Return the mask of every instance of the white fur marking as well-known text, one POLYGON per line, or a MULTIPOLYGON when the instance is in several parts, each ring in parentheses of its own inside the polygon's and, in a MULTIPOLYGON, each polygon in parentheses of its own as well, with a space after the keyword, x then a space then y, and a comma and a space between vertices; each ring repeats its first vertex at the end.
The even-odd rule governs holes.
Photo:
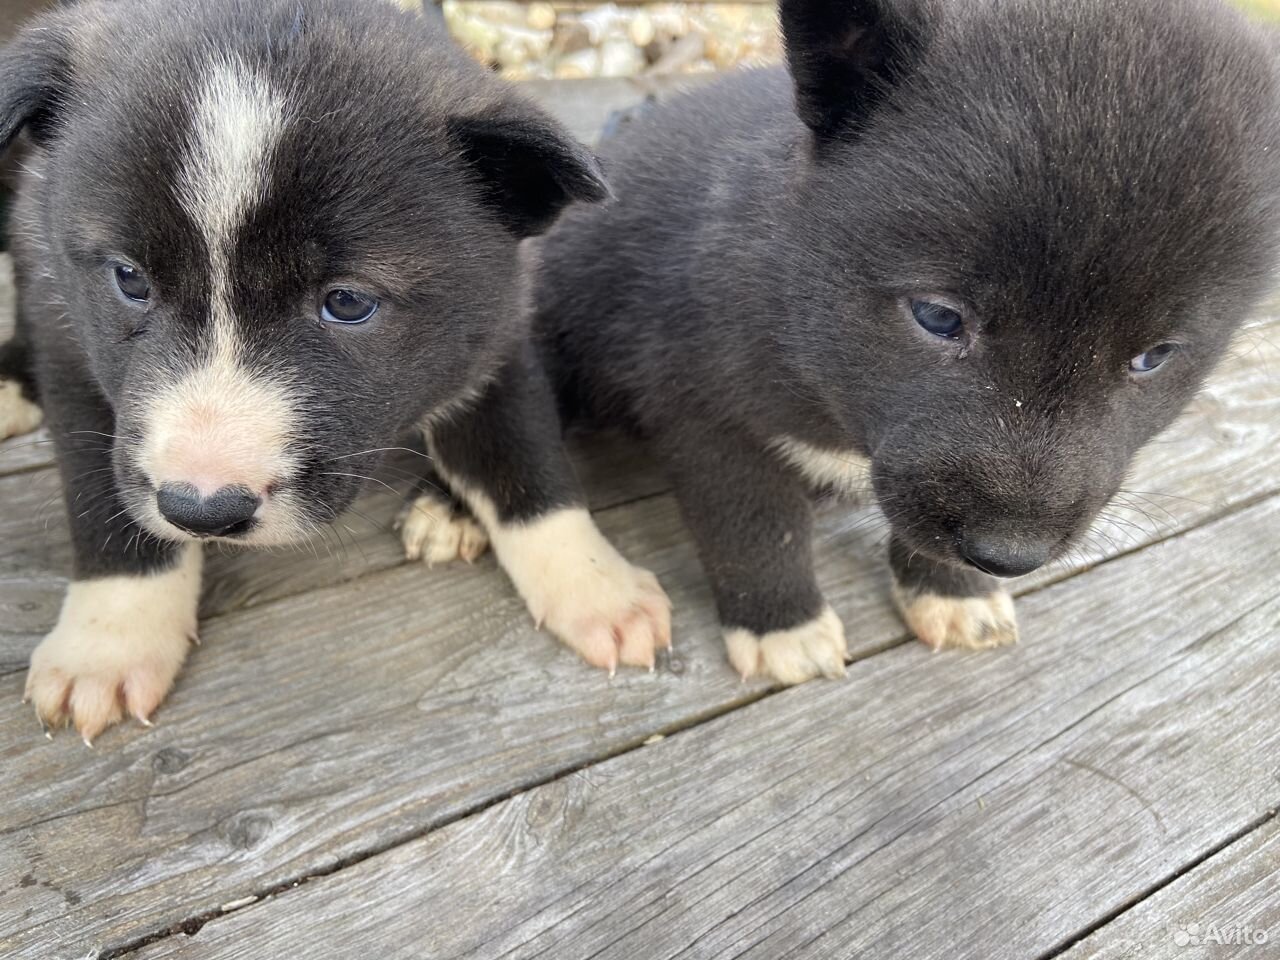
POLYGON ((197 226, 204 231, 215 265, 225 266, 227 247, 250 211, 263 196, 268 180, 268 162, 285 128, 285 106, 283 98, 273 92, 264 79, 242 64, 226 62, 213 65, 196 111, 192 148, 187 158, 181 189, 181 201, 197 226))
POLYGON ((469 516, 455 514, 453 505, 443 497, 424 491, 407 504, 397 522, 406 558, 412 560, 421 560, 429 566, 461 559, 468 564, 473 563, 487 550, 489 541, 485 530, 469 516))
POLYGON ((791 437, 781 437, 772 442, 774 449, 799 471, 815 486, 833 488, 839 495, 851 497, 866 493, 870 470, 870 460, 857 452, 849 450, 835 450, 819 448, 791 437))
POLYGON ((214 334, 214 362, 231 365, 239 353, 231 298, 230 249, 238 232, 257 203, 262 199, 269 181, 269 161, 285 128, 285 101, 271 90, 264 79, 242 64, 224 62, 213 65, 196 111, 191 148, 187 156, 180 187, 180 200, 196 226, 204 232, 211 270, 211 296, 210 311, 214 334))
POLYGON ((75 582, 69 586, 56 627, 33 651, 25 696, 34 702, 38 717, 50 726, 72 721, 87 743, 108 726, 121 720, 127 713, 145 723, 167 694, 196 634, 202 560, 200 546, 193 544, 184 546, 178 564, 171 570, 147 576, 119 576, 75 582))
POLYGON ((630 564, 600 532, 585 508, 561 508, 526 523, 501 524, 493 503, 482 493, 446 475, 453 491, 463 498, 487 530, 493 550, 539 627, 545 627, 592 665, 614 672, 619 664, 655 669, 657 650, 671 647, 670 602, 653 573, 630 564))
POLYGON ((157 487, 165 483, 190 483, 206 496, 227 485, 242 485, 262 496, 271 484, 289 475, 296 467, 296 458, 286 447, 296 424, 296 413, 286 387, 257 376, 221 355, 216 355, 177 382, 159 387, 147 402, 142 442, 136 464, 157 487))
POLYGON ((0 378, 0 440, 29 433, 35 430, 42 421, 42 411, 39 407, 25 398, 18 383, 0 378))
POLYGON ((946 649, 987 650, 1018 643, 1018 629, 1012 598, 1003 589, 980 597, 951 597, 924 592, 904 590, 895 583, 893 590, 893 598, 904 620, 918 638, 935 651, 946 649))
POLYGON ((670 604, 654 575, 627 562, 600 533, 587 510, 576 507, 555 511, 526 524, 500 525, 491 507, 487 511, 477 510, 489 531, 494 551, 536 620, 581 655, 589 663, 613 672, 619 664, 655 668, 655 650, 670 647, 670 604))
POLYGON ((784 684, 795 685, 822 676, 832 679, 840 679, 846 675, 845 663, 847 647, 842 621, 829 606, 813 621, 785 631, 776 631, 760 636, 741 628, 726 630, 724 637, 730 661, 745 681, 756 676, 771 677, 784 684))
MULTIPOLYGON (((270 158, 285 127, 285 103, 262 79, 243 64, 224 62, 213 65, 201 94, 179 192, 182 204, 205 237, 210 263, 210 302, 211 342, 205 345, 203 360, 175 383, 159 385, 146 401, 138 466, 153 484, 188 483, 207 495, 227 485, 242 485, 261 496, 296 468, 296 459, 287 448, 298 418, 289 385, 277 376, 250 370, 244 362, 231 295, 230 251, 239 230, 267 188, 270 158)), ((283 539, 266 531, 274 517, 281 527, 294 527, 282 508, 268 505, 263 514, 263 541, 283 539)))

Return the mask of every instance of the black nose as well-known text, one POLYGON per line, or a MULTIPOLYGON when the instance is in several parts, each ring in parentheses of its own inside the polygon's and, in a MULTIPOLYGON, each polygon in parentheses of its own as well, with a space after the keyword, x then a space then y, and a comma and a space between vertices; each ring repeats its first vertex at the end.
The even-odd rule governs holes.
POLYGON ((165 519, 186 532, 199 536, 233 536, 246 532, 253 524, 253 516, 262 501, 245 487, 233 486, 221 488, 208 497, 201 497, 195 487, 188 484, 165 484, 157 491, 157 506, 165 519))
POLYGON ((1051 556, 1053 546, 1050 542, 972 537, 965 537, 961 545, 961 553, 968 563, 984 572, 997 577, 1008 578, 1020 577, 1032 572, 1045 564, 1051 556))

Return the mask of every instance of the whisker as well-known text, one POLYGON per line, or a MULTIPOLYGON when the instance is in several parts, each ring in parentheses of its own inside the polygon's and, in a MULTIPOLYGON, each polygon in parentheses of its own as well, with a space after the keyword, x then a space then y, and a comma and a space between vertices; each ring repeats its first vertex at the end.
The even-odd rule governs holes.
POLYGON ((396 452, 402 452, 409 453, 434 463, 434 458, 428 454, 408 447, 400 446, 391 446, 393 447, 374 448, 367 450, 337 456, 330 458, 324 462, 351 458, 375 453, 396 452))

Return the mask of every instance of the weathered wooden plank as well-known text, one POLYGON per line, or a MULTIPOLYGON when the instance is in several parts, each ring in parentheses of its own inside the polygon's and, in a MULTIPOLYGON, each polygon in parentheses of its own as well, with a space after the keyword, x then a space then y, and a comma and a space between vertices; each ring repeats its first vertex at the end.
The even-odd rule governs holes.
POLYGON ((0 476, 27 472, 50 467, 54 462, 54 453, 48 430, 41 428, 34 433, 0 442, 0 476))
POLYGON ((1075 626, 999 656, 948 660, 903 647, 859 664, 850 683, 798 687, 645 748, 543 785, 403 846, 207 924, 194 937, 174 936, 138 953, 141 960, 373 954, 383 957, 751 958, 876 956, 1019 958, 1042 955, 1275 807, 1280 791, 1272 771, 1280 737, 1273 721, 1280 703, 1280 600, 1271 581, 1280 556, 1280 501, 1273 501, 1039 592, 1023 603, 1029 622, 1075 626))
MULTIPOLYGON (((1272 818, 1105 925, 1063 955, 1065 960, 1203 960, 1232 957, 1257 958, 1280 955, 1280 819, 1272 818)), ((1203 766, 1211 771, 1216 768, 1215 757, 1203 766)))

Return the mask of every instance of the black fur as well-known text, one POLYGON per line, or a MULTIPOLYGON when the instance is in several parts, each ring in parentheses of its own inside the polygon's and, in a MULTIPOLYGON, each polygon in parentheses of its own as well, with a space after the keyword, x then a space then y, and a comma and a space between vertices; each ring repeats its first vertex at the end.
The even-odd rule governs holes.
POLYGON ((235 320, 245 365, 266 381, 288 384, 302 414, 287 444, 301 466, 282 483, 302 512, 296 535, 331 519, 348 505, 385 450, 432 412, 450 410, 435 453, 460 471, 492 472, 496 487, 512 486, 535 449, 545 461, 541 485, 509 510, 538 512, 582 498, 560 450, 553 405, 542 385, 522 386, 527 367, 517 357, 527 321, 527 288, 519 242, 546 227, 568 202, 599 200, 607 192, 594 159, 545 116, 458 51, 434 22, 360 0, 217 0, 180 6, 164 0, 110 0, 39 18, 0 54, 0 146, 25 130, 34 143, 15 216, 20 308, 18 337, 0 351, 0 375, 20 380, 39 395, 58 450, 73 531, 77 578, 145 572, 166 566, 182 533, 147 518, 157 492, 132 455, 141 440, 138 409, 152 385, 177 380, 200 361, 210 333, 210 252, 180 199, 201 85, 212 61, 241 64, 288 96, 290 121, 269 159, 269 179, 234 238, 230 259, 235 320), (381 302, 376 316, 360 328, 326 325, 316 315, 327 288, 346 284, 376 290, 381 302), (490 435, 484 407, 469 413, 465 402, 496 378, 521 398, 498 413, 508 444, 471 449, 468 439, 490 435), (159 295, 145 312, 125 302, 114 288, 109 263, 122 257, 143 267, 159 295))
POLYGON ((569 412, 626 424, 644 436, 667 465, 715 590, 722 622, 761 633, 807 622, 822 605, 810 560, 811 507, 804 479, 773 447, 781 437, 870 458, 873 489, 894 531, 892 562, 903 587, 959 597, 991 592, 997 583, 962 560, 984 548, 1023 568, 1062 554, 1116 492, 1135 451, 1177 417, 1273 277, 1280 180, 1276 61, 1254 27, 1217 0, 782 0, 790 69, 742 73, 644 114, 603 150, 617 201, 606 208, 571 210, 546 237, 536 301, 539 337, 569 412), (953 341, 923 331, 908 309, 913 296, 952 300, 964 315, 965 333, 953 341), (1182 347, 1157 374, 1133 376, 1129 360, 1168 340, 1182 347))

